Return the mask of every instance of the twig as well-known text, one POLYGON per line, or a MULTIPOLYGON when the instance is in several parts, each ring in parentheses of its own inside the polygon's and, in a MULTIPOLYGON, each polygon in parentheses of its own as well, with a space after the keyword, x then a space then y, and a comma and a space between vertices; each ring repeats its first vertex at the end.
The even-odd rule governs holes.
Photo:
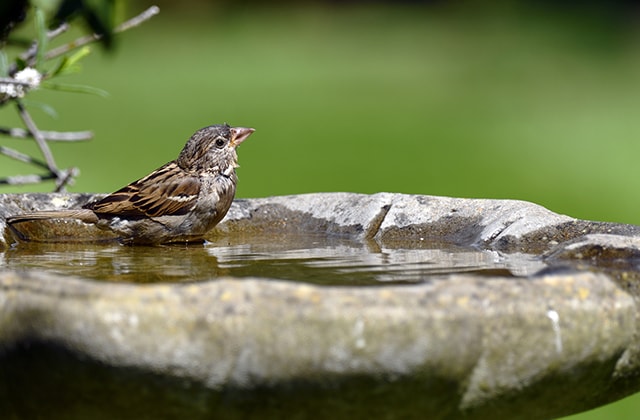
POLYGON ((56 188, 53 192, 61 192, 65 191, 65 186, 68 184, 72 184, 74 177, 79 174, 79 170, 74 167, 68 169, 63 171, 57 176, 56 181, 56 188))
MULTIPOLYGON (((31 163, 46 167, 49 171, 51 176, 47 179, 56 179, 56 187, 55 192, 63 191, 66 185, 71 183, 78 172, 77 168, 72 168, 62 171, 58 169, 50 149, 44 137, 35 124, 29 113, 25 109, 21 101, 16 100, 18 111, 30 134, 35 140, 45 159, 45 163, 29 157, 29 163, 31 163)), ((20 154, 14 154, 14 158, 18 158, 20 154)))
POLYGON ((12 176, 0 179, 0 184, 9 185, 19 185, 40 183, 49 180, 56 179, 56 176, 53 174, 48 174, 44 175, 22 175, 12 176))
MULTIPOLYGON (((17 101, 19 112, 25 123, 29 129, 29 133, 24 132, 25 136, 28 134, 34 137, 47 161, 42 161, 12 149, 0 145, 0 153, 6 156, 22 162, 40 167, 48 170, 50 174, 44 175, 31 175, 7 177, 0 179, 0 184, 7 184, 12 185, 41 182, 47 180, 56 179, 56 187, 55 192, 64 191, 65 186, 72 183, 74 177, 78 175, 78 169, 73 167, 66 170, 60 171, 56 166, 49 148, 41 132, 37 129, 30 116, 19 101, 17 101)), ((57 133, 61 135, 67 133, 57 133)))
POLYGON ((123 32, 132 28, 138 26, 159 13, 160 11, 159 7, 154 5, 150 7, 138 15, 124 22, 117 26, 114 30, 115 33, 123 32))
POLYGON ((23 86, 29 87, 29 83, 16 80, 16 79, 5 77, 0 77, 0 84, 7 84, 23 86))
MULTIPOLYGON (((93 133, 90 131, 66 132, 47 131, 40 131, 44 139, 50 141, 60 141, 71 142, 89 140, 93 138, 93 133)), ((0 127, 0 134, 7 135, 16 138, 31 138, 33 137, 29 131, 19 128, 10 128, 0 127)))
MULTIPOLYGON (((50 50, 44 55, 45 61, 59 56, 73 50, 102 38, 102 35, 94 33, 77 39, 69 43, 50 50)), ((159 13, 159 7, 155 6, 152 6, 140 14, 126 21, 114 28, 114 33, 119 33, 137 26, 159 13)))
MULTIPOLYGON (((56 179, 56 192, 64 190, 65 186, 71 184, 79 172, 77 168, 72 167, 65 170, 59 170, 46 140, 63 141, 75 141, 91 139, 93 135, 90 131, 70 132, 40 131, 20 100, 14 97, 9 99, 15 100, 18 112, 27 129, 11 128, 0 127, 0 134, 8 135, 17 138, 34 138, 44 158, 44 161, 32 157, 7 147, 0 146, 0 153, 16 160, 46 169, 49 173, 45 175, 23 175, 0 178, 0 184, 7 184, 14 185, 32 183, 37 183, 47 180, 56 179)), ((102 34, 94 34, 79 38, 74 41, 51 50, 44 54, 45 61, 54 58, 102 38, 102 34)), ((114 28, 114 33, 122 32, 137 26, 159 13, 159 7, 152 6, 140 14, 126 21, 114 28)), ((33 66, 37 58, 43 51, 38 50, 41 46, 35 40, 27 51, 20 55, 20 59, 28 66, 33 66)), ((46 39, 51 40, 69 29, 68 24, 64 23, 57 28, 46 33, 46 39)), ((30 87, 29 83, 19 82, 12 78, 1 77, 0 83, 30 87)), ((9 76, 14 75, 18 70, 18 61, 9 67, 9 76)), ((45 44, 44 39, 39 39, 45 44)))
POLYGON ((30 133, 32 135, 41 151, 46 162, 49 170, 53 173, 57 175, 59 174, 55 161, 48 145, 30 115, 24 107, 21 101, 16 100, 16 104, 18 109, 18 112, 30 133))
MULTIPOLYGON (((35 40, 31 45, 28 50, 23 53, 19 56, 21 60, 32 65, 35 58, 37 54, 38 48, 38 44, 35 40)), ((60 25, 56 28, 47 32, 47 39, 51 40, 65 32, 71 27, 65 22, 60 25)), ((13 75, 18 69, 17 63, 14 63, 9 69, 8 74, 13 75)))
POLYGON ((51 40, 65 32, 70 28, 69 24, 65 22, 61 24, 56 28, 47 32, 47 36, 48 40, 51 40))
POLYGON ((45 169, 49 170, 47 163, 31 157, 27 155, 13 149, 2 146, 0 146, 0 153, 6 156, 19 161, 41 167, 45 169))

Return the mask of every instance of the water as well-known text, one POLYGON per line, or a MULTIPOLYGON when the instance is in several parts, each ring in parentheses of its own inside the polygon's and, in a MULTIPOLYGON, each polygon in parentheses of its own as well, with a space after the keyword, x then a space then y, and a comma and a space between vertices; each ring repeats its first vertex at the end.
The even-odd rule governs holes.
POLYGON ((503 254, 498 252, 430 243, 412 244, 412 248, 382 248, 374 241, 366 242, 316 235, 269 235, 256 237, 222 238, 202 245, 147 247, 131 247, 114 244, 105 245, 20 243, 0 254, 0 263, 11 270, 36 269, 66 276, 70 275, 103 281, 141 283, 204 281, 227 276, 238 278, 256 277, 308 282, 329 285, 359 285, 413 283, 431 280, 453 273, 472 273, 479 275, 527 276, 545 267, 538 257, 524 254, 503 254))

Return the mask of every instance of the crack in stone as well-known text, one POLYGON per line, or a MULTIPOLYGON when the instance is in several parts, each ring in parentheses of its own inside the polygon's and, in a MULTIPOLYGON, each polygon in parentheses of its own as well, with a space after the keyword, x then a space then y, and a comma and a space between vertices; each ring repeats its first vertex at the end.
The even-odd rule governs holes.
POLYGON ((488 227, 488 225, 483 226, 483 231, 482 231, 478 241, 477 240, 476 245, 488 247, 492 246, 496 241, 509 227, 513 225, 514 222, 509 222, 511 223, 503 224, 500 228, 494 229, 496 230, 484 239, 482 237, 488 227))
POLYGON ((393 204, 387 204, 383 205, 378 213, 371 221, 368 228, 364 231, 364 239, 374 239, 391 208, 393 204))

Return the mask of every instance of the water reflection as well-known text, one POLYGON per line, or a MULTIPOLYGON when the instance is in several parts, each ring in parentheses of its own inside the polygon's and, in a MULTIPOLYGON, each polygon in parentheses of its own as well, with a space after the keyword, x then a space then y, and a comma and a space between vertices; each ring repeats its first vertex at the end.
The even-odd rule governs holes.
POLYGON ((64 275, 71 275, 105 281, 145 283, 198 281, 214 279, 221 276, 270 278, 336 285, 358 285, 420 282, 435 279, 443 275, 458 272, 525 276, 542 269, 545 265, 532 255, 514 254, 505 255, 494 251, 484 251, 426 243, 414 248, 381 248, 374 242, 365 243, 353 240, 310 235, 221 238, 199 246, 130 247, 117 245, 57 244, 22 243, 0 254, 2 265, 11 269, 36 269, 64 275))

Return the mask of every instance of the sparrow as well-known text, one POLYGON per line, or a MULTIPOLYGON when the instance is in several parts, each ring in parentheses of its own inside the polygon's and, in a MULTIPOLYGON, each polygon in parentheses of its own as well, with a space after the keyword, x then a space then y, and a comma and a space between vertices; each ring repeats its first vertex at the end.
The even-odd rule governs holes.
POLYGON ((19 238, 24 239, 20 231, 20 223, 56 219, 75 219, 114 232, 122 244, 157 245, 161 244, 203 242, 205 234, 224 218, 231 205, 236 191, 237 177, 235 170, 238 166, 236 147, 254 132, 253 128, 234 127, 224 124, 209 126, 196 131, 187 142, 177 158, 160 167, 148 175, 96 201, 88 203, 78 209, 35 212, 8 217, 6 221, 11 231, 19 238))

